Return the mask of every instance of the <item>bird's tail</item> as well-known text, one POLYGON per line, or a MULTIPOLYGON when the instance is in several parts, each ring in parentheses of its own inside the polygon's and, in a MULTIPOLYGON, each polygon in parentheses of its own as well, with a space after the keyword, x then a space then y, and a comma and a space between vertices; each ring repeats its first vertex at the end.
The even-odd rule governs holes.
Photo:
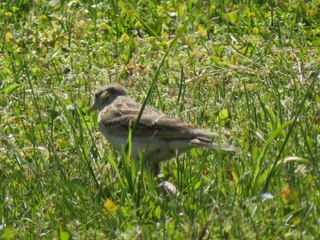
POLYGON ((195 138, 191 140, 190 143, 195 146, 199 146, 209 148, 219 149, 227 151, 239 151, 240 149, 236 147, 232 146, 225 145, 221 144, 219 144, 208 139, 202 138, 195 138))

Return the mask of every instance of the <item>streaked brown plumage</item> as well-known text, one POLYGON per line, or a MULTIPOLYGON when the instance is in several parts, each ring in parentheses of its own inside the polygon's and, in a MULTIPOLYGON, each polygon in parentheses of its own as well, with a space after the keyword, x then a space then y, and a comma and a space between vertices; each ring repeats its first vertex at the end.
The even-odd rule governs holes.
MULTIPOLYGON (((132 156, 139 160, 139 152, 144 151, 145 160, 154 165, 154 168, 158 168, 158 163, 164 160, 172 158, 195 147, 202 147, 220 149, 231 151, 235 151, 238 149, 232 146, 220 145, 212 141, 210 138, 218 136, 216 132, 207 131, 199 129, 190 124, 167 116, 161 112, 151 107, 146 106, 139 122, 136 130, 132 139, 132 156)), ((116 83, 112 83, 102 87, 96 92, 93 105, 89 109, 89 111, 97 110, 99 112, 98 119, 99 126, 106 139, 119 151, 127 144, 129 124, 134 125, 142 105, 134 101, 127 93, 124 87, 116 83)), ((158 170, 154 171, 157 175, 158 170)))

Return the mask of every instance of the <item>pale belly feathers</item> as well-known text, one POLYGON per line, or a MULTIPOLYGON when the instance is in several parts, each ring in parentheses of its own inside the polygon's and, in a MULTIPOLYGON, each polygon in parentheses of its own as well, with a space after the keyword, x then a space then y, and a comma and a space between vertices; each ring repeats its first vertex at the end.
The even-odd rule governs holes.
MULTIPOLYGON (((184 140, 178 139, 175 141, 169 140, 171 141, 166 141, 166 139, 146 137, 133 137, 132 142, 132 157, 139 160, 140 156, 139 154, 143 153, 146 160, 153 162, 158 162, 175 157, 178 155, 195 147, 189 143, 190 140, 184 140), (179 152, 176 150, 179 149, 179 152)), ((113 147, 119 152, 124 149, 127 143, 127 137, 110 135, 107 131, 103 131, 104 136, 113 147)))

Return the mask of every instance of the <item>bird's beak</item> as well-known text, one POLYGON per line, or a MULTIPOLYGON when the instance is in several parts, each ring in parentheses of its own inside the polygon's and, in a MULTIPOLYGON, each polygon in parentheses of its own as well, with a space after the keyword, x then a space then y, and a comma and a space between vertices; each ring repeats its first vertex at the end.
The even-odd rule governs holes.
POLYGON ((88 112, 91 112, 97 110, 97 105, 95 101, 90 107, 89 106, 88 112))

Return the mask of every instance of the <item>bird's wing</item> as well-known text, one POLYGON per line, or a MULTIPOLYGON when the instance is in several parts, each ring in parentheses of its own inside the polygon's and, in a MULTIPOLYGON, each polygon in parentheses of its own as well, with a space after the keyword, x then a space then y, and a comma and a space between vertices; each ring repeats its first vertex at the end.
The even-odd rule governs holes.
MULTIPOLYGON (((188 123, 175 119, 169 117, 165 115, 159 111, 153 108, 149 107, 145 107, 144 111, 137 126, 134 136, 145 136, 147 137, 155 135, 159 137, 168 138, 175 138, 198 137, 214 137, 219 135, 214 132, 207 131, 199 129, 188 123)), ((138 114, 140 110, 140 105, 134 106, 132 104, 126 105, 121 106, 120 111, 118 105, 113 108, 108 110, 104 117, 100 119, 100 123, 105 127, 107 127, 110 134, 120 136, 127 136, 128 132, 129 124, 132 128, 136 122, 138 114)))

